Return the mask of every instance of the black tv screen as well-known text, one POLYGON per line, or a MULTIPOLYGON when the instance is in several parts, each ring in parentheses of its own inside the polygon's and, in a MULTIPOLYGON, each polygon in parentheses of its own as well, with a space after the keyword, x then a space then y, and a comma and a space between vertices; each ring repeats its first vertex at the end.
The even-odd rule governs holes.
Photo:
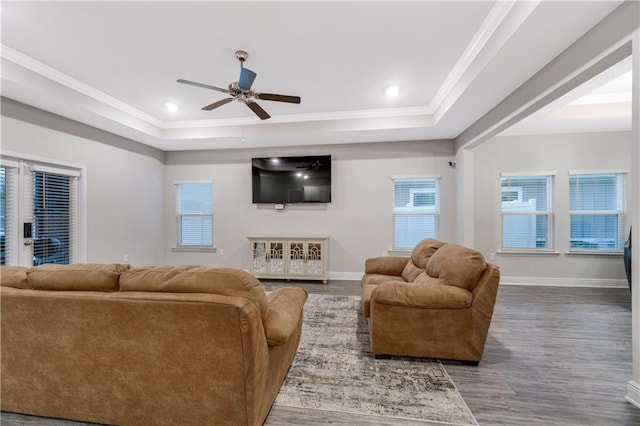
POLYGON ((331 155, 322 156, 274 157, 252 158, 252 185, 253 203, 272 203, 276 204, 299 203, 331 203, 331 155))

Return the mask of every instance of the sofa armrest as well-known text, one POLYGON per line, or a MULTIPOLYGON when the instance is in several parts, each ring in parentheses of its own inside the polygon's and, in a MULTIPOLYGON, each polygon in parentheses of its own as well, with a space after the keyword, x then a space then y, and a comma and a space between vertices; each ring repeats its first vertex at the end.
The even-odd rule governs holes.
POLYGON ((307 299, 307 293, 303 288, 286 287, 273 291, 266 296, 269 303, 269 308, 267 316, 264 322, 264 326, 267 342, 271 346, 284 345, 294 333, 302 320, 303 307, 307 299))
POLYGON ((473 308, 485 316, 491 319, 493 312, 496 301, 500 278, 500 269, 495 265, 488 263, 487 268, 481 277, 477 285, 473 291, 473 308))
POLYGON ((365 274, 376 274, 385 275, 400 276, 405 267, 410 260, 410 257, 398 256, 381 256, 367 259, 365 263, 365 274))
POLYGON ((371 303, 417 308, 432 309, 463 309, 471 306, 472 300, 472 296, 471 292, 458 287, 439 284, 419 284, 394 281, 379 284, 373 291, 371 297, 371 303))

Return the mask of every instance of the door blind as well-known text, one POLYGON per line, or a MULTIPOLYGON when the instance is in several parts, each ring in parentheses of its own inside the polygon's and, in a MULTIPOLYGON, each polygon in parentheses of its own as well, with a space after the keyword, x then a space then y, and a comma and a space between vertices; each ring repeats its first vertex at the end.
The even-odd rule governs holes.
POLYGON ((34 265, 49 263, 69 264, 75 261, 77 242, 76 230, 77 226, 77 177, 41 171, 33 171, 31 178, 33 213, 33 261, 34 265))

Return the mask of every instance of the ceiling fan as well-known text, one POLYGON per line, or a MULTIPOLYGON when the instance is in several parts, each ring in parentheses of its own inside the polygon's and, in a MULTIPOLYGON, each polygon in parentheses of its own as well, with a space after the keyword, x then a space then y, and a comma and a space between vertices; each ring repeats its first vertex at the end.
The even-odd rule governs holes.
POLYGON ((295 96, 255 92, 251 88, 257 74, 243 66, 248 57, 248 52, 239 50, 234 53, 240 62, 240 72, 239 81, 230 83, 227 89, 217 87, 192 81, 180 79, 176 82, 209 89, 230 94, 231 98, 226 98, 203 107, 202 110, 209 111, 226 104, 234 100, 241 102, 248 106, 260 119, 264 120, 270 118, 270 115, 261 107, 256 102, 257 99, 261 100, 294 103, 299 104, 301 100, 300 96, 295 96))

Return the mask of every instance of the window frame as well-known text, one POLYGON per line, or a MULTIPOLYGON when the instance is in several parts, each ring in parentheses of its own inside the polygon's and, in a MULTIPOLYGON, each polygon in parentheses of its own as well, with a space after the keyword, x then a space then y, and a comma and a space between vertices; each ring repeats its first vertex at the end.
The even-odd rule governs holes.
POLYGON ((440 206, 441 202, 440 197, 441 175, 427 174, 422 175, 397 175, 391 176, 392 186, 392 239, 391 250, 395 252, 407 251, 413 249, 413 247, 402 247, 396 246, 396 218, 399 216, 414 216, 416 215, 433 217, 434 223, 434 235, 427 235, 423 238, 438 238, 440 223, 440 206), (403 207, 395 207, 396 189, 396 183, 402 181, 415 181, 417 180, 433 181, 435 188, 409 188, 409 202, 403 207), (434 204, 425 206, 414 206, 415 202, 415 194, 419 194, 428 193, 434 193, 434 204))
POLYGON ((532 172, 500 172, 500 253, 523 253, 527 254, 544 253, 544 254, 555 253, 555 193, 556 171, 536 171, 532 172), (545 216, 547 222, 546 247, 534 247, 509 247, 505 246, 505 217, 524 216, 524 215, 545 216), (505 203, 523 203, 524 196, 523 195, 524 187, 520 185, 512 186, 511 190, 518 193, 518 199, 514 201, 502 201, 502 195, 507 188, 503 187, 503 179, 508 178, 531 178, 534 177, 546 178, 547 185, 546 196, 547 206, 546 210, 520 210, 514 211, 504 210, 505 203))
POLYGON ((176 222, 176 237, 175 246, 171 251, 216 251, 214 235, 215 235, 214 228, 215 223, 214 218, 215 203, 214 182, 211 180, 178 180, 174 182, 174 194, 176 222), (181 213, 179 210, 180 204, 179 206, 180 185, 188 185, 191 184, 206 184, 211 185, 211 212, 209 213, 204 212, 198 213, 181 213), (182 219, 185 217, 211 217, 211 244, 206 245, 188 244, 182 244, 182 219))
POLYGON ((568 254, 590 254, 594 255, 621 254, 624 252, 624 247, 628 223, 628 214, 627 210, 628 198, 628 182, 629 170, 618 169, 614 170, 568 170, 568 194, 569 198, 568 215, 569 220, 568 237, 568 254), (615 175, 616 179, 616 210, 590 210, 586 209, 574 210, 571 209, 572 188, 571 181, 573 176, 595 176, 598 175, 615 175), (572 247, 572 219, 574 215, 594 216, 617 215, 617 231, 615 249, 607 248, 584 248, 572 247))

